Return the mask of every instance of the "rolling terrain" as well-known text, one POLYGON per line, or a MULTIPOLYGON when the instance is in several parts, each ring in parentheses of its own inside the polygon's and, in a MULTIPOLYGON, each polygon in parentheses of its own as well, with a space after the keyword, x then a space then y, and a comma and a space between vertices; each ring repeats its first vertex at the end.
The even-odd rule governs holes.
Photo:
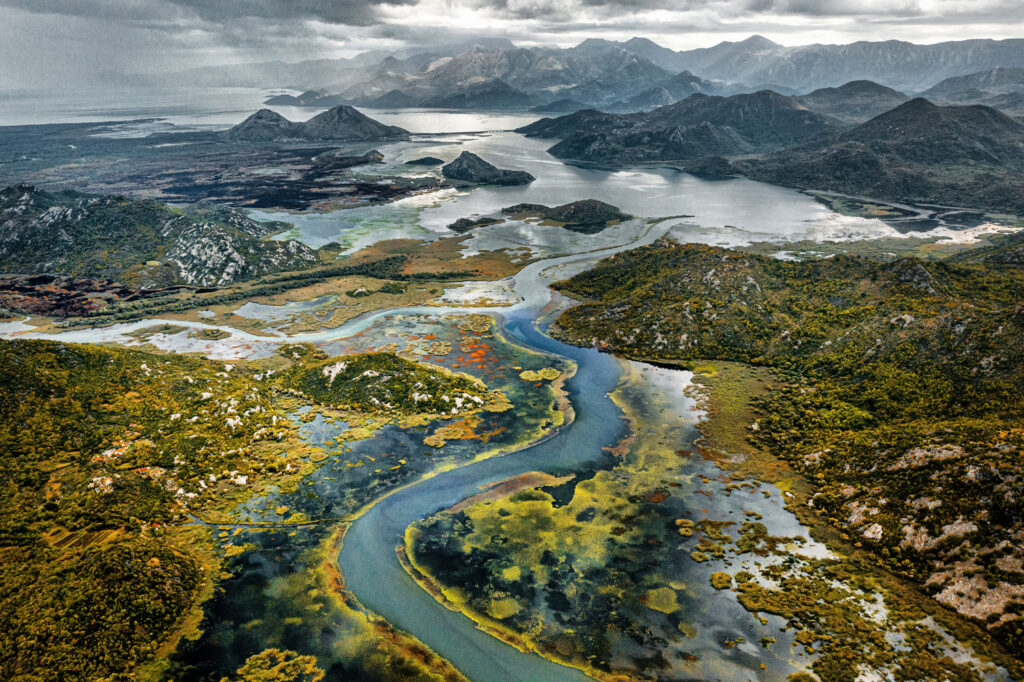
POLYGON ((318 261, 312 249, 294 241, 274 241, 266 238, 288 227, 283 223, 254 221, 239 211, 203 202, 177 210, 157 202, 114 196, 96 196, 72 192, 50 193, 23 184, 0 191, 0 272, 24 274, 48 273, 117 280, 139 289, 181 284, 201 286, 222 285, 280 271, 302 269, 318 261))
POLYGON ((963 257, 957 264, 927 263, 909 258, 881 262, 853 256, 792 262, 717 248, 664 241, 615 256, 556 286, 585 302, 561 315, 555 335, 566 341, 636 357, 690 362, 725 360, 773 368, 781 378, 780 386, 759 399, 757 420, 747 428, 750 442, 787 461, 814 483, 807 505, 821 518, 871 549, 890 570, 913 579, 926 594, 984 625, 1012 651, 1021 651, 1024 572, 1019 539, 1024 531, 1020 506, 1024 356, 1010 340, 1021 335, 1021 271, 1018 263, 983 252, 963 257))

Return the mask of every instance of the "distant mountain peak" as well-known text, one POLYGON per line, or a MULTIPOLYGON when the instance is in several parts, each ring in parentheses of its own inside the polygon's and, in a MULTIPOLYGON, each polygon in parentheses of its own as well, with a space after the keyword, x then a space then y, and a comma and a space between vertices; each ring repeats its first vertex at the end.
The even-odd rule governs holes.
POLYGON ((898 112, 917 112, 934 111, 940 108, 925 97, 915 97, 896 107, 890 113, 895 114, 898 112))
POLYGON ((763 36, 755 34, 737 43, 739 45, 754 48, 766 48, 779 47, 780 45, 763 36))

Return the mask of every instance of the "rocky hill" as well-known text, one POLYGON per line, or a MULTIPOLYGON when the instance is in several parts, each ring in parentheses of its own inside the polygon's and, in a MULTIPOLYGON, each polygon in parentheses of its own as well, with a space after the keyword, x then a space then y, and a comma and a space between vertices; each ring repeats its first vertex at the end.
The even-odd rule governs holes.
POLYGON ((905 94, 871 81, 862 80, 850 82, 838 87, 818 89, 808 94, 795 97, 797 101, 812 111, 829 116, 851 125, 860 123, 892 109, 911 98, 905 94))
POLYGON ((269 109, 260 109, 240 123, 227 130, 223 135, 228 139, 234 141, 269 141, 282 139, 302 137, 301 124, 293 123, 281 115, 269 109))
POLYGON ((347 105, 339 105, 321 113, 305 122, 295 123, 268 109, 259 110, 244 121, 226 131, 223 136, 232 141, 259 142, 289 139, 346 140, 361 141, 408 138, 409 132, 399 127, 382 124, 347 105))
POLYGON ((939 106, 918 97, 839 135, 809 142, 775 154, 762 161, 747 161, 736 165, 753 178, 784 185, 829 190, 875 197, 1024 213, 1024 126, 998 111, 984 106, 939 106))
POLYGON ((273 272, 306 268, 318 261, 315 252, 299 242, 270 240, 266 237, 289 227, 283 222, 258 222, 235 210, 206 203, 175 209, 154 201, 135 200, 119 196, 95 196, 71 192, 49 193, 24 184, 0 190, 0 273, 52 273, 116 280, 138 289, 178 284, 205 286, 223 285, 273 272))
POLYGON ((469 375, 452 373, 442 369, 416 363, 391 353, 364 353, 331 358, 297 368, 282 380, 285 384, 324 404, 367 412, 396 413, 428 413, 450 415, 463 415, 480 410, 492 398, 483 383, 469 375))
POLYGON ((454 185, 521 185, 528 184, 536 179, 526 171, 500 169, 472 153, 464 151, 452 162, 442 167, 442 175, 454 185))
POLYGON ((574 231, 590 234, 603 230, 609 223, 626 220, 633 218, 614 206, 595 199, 585 199, 554 207, 538 204, 519 204, 501 209, 502 214, 520 217, 536 217, 574 231))
POLYGON ((303 137, 315 139, 370 140, 404 138, 408 137, 408 131, 396 126, 384 125, 366 116, 351 106, 341 105, 325 111, 300 125, 303 137))
POLYGON ((1024 116, 1024 68, 1010 68, 998 67, 994 69, 947 79, 921 93, 921 96, 939 104, 983 104, 1000 110, 1009 115, 1019 117, 1024 116))
POLYGON ((517 130, 530 137, 558 137, 562 140, 548 151, 556 157, 611 164, 621 164, 651 161, 674 161, 694 159, 706 156, 743 154, 773 150, 840 130, 843 126, 834 119, 808 110, 793 98, 766 90, 755 93, 724 97, 696 94, 680 102, 648 112, 624 115, 607 114, 589 110, 554 119, 544 119, 517 130))

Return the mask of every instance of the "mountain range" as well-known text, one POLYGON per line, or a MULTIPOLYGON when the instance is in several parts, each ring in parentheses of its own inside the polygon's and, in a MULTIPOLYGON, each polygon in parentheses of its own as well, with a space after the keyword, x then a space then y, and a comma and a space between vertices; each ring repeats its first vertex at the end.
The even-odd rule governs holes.
MULTIPOLYGON (((799 95, 853 81, 871 81, 900 92, 921 93, 945 80, 981 74, 1024 68, 1024 40, 970 40, 921 45, 900 41, 862 41, 844 45, 782 46, 758 35, 742 41, 724 42, 709 48, 675 51, 640 37, 621 42, 590 38, 570 48, 535 47, 523 48, 504 40, 490 40, 394 53, 374 52, 346 60, 320 60, 289 65, 274 62, 258 65, 223 67, 219 81, 212 66, 190 75, 199 82, 230 82, 237 84, 305 88, 303 95, 278 95, 270 103, 323 107, 344 103, 366 106, 447 106, 473 108, 529 108, 567 99, 614 111, 633 111, 669 104, 697 92, 726 95, 771 89, 781 94, 799 95), (490 102, 481 95, 488 91, 496 95, 490 102)), ((963 93, 977 86, 994 98, 1016 90, 993 91, 994 79, 980 86, 950 84, 963 93)), ((1003 106, 1017 106, 1017 99, 1004 97, 1003 106)), ((976 103, 997 104, 995 100, 976 103)))
POLYGON ((741 160, 734 164, 739 171, 752 178, 783 185, 834 191, 878 198, 987 209, 1024 215, 1024 125, 996 110, 982 105, 960 106, 939 106, 923 98, 915 98, 858 126, 834 136, 812 140, 760 159, 741 160))
POLYGON ((756 34, 740 42, 723 42, 712 47, 680 51, 669 50, 643 38, 636 38, 620 43, 612 43, 643 57, 663 68, 674 72, 689 70, 707 79, 714 79, 756 87, 791 88, 799 92, 865 79, 907 92, 919 92, 946 78, 1001 67, 1024 67, 1024 39, 953 41, 924 45, 900 41, 860 41, 843 45, 825 45, 783 46, 756 34))
POLYGON ((757 93, 734 95, 729 97, 695 94, 677 103, 648 112, 620 115, 588 110, 553 119, 542 119, 517 131, 530 137, 554 137, 562 140, 549 150, 552 155, 560 158, 614 165, 645 162, 689 160, 707 156, 728 156, 776 150, 811 138, 837 132, 845 126, 837 119, 810 111, 793 98, 766 89, 757 93))
POLYGON ((556 118, 545 118, 517 130, 526 136, 559 139, 548 151, 558 158, 618 167, 650 162, 676 162, 692 172, 717 176, 742 175, 780 185, 889 199, 986 209, 1024 215, 1024 125, 999 111, 983 105, 941 106, 922 98, 907 99, 905 95, 874 83, 854 82, 841 87, 816 91, 802 97, 784 96, 769 90, 726 97, 697 94, 677 103, 647 112, 621 115, 586 109, 556 118), (882 113, 863 120, 880 109, 882 113))

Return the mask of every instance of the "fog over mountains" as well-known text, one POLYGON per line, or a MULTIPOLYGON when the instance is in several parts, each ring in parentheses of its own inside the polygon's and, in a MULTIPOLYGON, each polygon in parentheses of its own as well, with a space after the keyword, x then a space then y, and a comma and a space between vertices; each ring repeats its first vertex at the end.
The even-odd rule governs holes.
MULTIPOLYGON (((989 98, 1021 91, 1024 39, 970 40, 921 45, 901 41, 859 42, 842 45, 783 46, 757 35, 738 42, 723 42, 708 48, 674 51, 642 37, 620 42, 590 38, 570 48, 516 46, 507 40, 492 39, 442 46, 425 51, 371 52, 349 59, 304 61, 292 64, 277 62, 196 69, 166 76, 168 82, 186 81, 193 84, 275 87, 317 91, 300 98, 279 103, 319 107, 347 103, 366 106, 424 106, 444 108, 529 109, 562 100, 623 112, 668 105, 695 93, 726 95, 768 89, 793 96, 857 81, 870 81, 907 95, 925 93, 948 102, 965 102, 974 90, 989 98)), ((1004 104, 1013 106, 1019 98, 1004 98, 1004 104)))

